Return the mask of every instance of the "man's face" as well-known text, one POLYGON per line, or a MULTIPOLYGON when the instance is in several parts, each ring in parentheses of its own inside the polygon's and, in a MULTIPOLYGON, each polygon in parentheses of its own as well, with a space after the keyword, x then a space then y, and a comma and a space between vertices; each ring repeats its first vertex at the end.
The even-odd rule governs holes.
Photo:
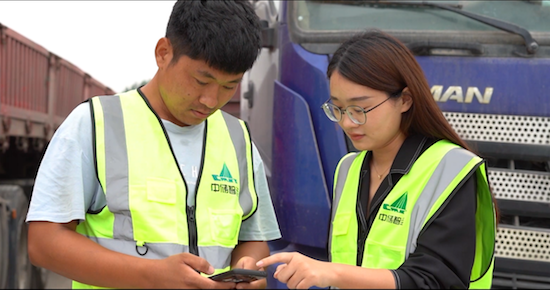
POLYGON ((209 116, 228 102, 235 93, 241 79, 244 73, 234 74, 230 74, 213 68, 207 65, 206 61, 192 59, 187 56, 183 55, 176 62, 172 63, 168 61, 165 66, 159 67, 159 92, 163 102, 164 106, 160 108, 159 114, 161 118, 166 119, 180 126, 195 125, 201 123, 209 116))

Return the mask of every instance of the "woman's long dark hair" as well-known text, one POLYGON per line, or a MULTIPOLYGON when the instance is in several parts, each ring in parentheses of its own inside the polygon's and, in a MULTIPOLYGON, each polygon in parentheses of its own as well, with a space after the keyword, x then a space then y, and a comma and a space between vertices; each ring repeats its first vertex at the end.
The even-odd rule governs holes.
MULTIPOLYGON (((370 30, 356 34, 342 44, 334 54, 328 66, 327 75, 329 79, 335 70, 345 78, 357 84, 377 90, 386 92, 391 96, 397 96, 406 86, 413 101, 411 108, 403 114, 400 126, 401 131, 407 136, 419 134, 436 139, 446 139, 468 150, 473 151, 459 136, 444 117, 433 97, 423 71, 413 55, 405 45, 397 39, 379 30, 370 30)), ((496 209, 496 201, 493 195, 493 200, 496 209)))
POLYGON ((471 150, 452 128, 443 115, 432 95, 427 81, 421 68, 412 54, 405 45, 395 38, 378 30, 369 30, 355 35, 342 44, 331 59, 326 74, 330 78, 333 72, 337 71, 345 78, 355 83, 377 90, 393 94, 398 93, 407 86, 413 102, 411 108, 404 113, 400 127, 401 131, 407 136, 417 133, 426 136, 437 139, 446 139, 466 149, 471 150))

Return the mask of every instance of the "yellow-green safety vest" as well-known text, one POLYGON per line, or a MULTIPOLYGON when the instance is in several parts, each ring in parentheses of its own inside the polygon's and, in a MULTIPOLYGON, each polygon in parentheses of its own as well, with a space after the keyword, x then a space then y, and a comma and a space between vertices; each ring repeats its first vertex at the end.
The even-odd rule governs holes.
MULTIPOLYGON (((90 100, 94 134, 94 154, 98 178, 108 204, 99 212, 86 214, 86 219, 77 226, 77 231, 108 249, 133 256, 154 259, 161 259, 178 253, 189 252, 204 258, 215 268, 217 273, 230 269, 231 254, 238 241, 239 232, 242 221, 254 213, 257 206, 257 196, 255 191, 252 158, 252 145, 247 127, 243 121, 219 110, 206 119, 201 168, 198 175, 194 207, 187 205, 187 187, 162 123, 146 101, 137 91, 133 90, 119 95, 95 97, 90 100)), ((73 281, 73 288, 97 288, 73 281)))
MULTIPOLYGON (((485 164, 484 160, 470 152, 446 140, 442 140, 435 143, 423 153, 413 165, 409 172, 402 177, 382 202, 366 239, 361 267, 395 270, 416 250, 418 235, 428 224, 438 210, 453 193, 459 184, 474 172, 477 176, 476 242, 475 257, 470 279, 470 289, 490 289, 492 281, 496 227, 495 210, 488 184, 485 164)), ((341 159, 336 169, 333 199, 332 221, 329 238, 330 258, 332 262, 355 265, 357 260, 358 223, 356 216, 356 205, 361 167, 368 152, 364 151, 359 153, 349 153, 341 159)))

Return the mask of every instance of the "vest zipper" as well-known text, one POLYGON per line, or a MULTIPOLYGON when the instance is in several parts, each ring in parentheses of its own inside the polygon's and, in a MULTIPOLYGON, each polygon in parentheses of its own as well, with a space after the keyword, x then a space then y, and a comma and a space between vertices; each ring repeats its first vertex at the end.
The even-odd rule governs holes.
POLYGON ((196 218, 195 207, 193 206, 187 206, 188 227, 189 241, 189 252, 197 256, 199 256, 198 246, 197 241, 197 233, 196 218))
POLYGON ((199 189, 202 177, 202 173, 204 168, 204 163, 206 148, 206 142, 207 132, 208 120, 205 120, 205 124, 203 140, 203 147, 200 166, 199 172, 195 186, 194 204, 191 206, 187 206, 188 231, 189 239, 189 252, 197 256, 201 256, 199 254, 197 232, 196 215, 197 197, 199 193, 199 189))
POLYGON ((359 227, 357 243, 357 248, 356 265, 361 266, 363 261, 364 249, 366 241, 368 230, 368 225, 365 216, 366 213, 362 206, 361 201, 361 197, 363 182, 363 178, 364 172, 362 172, 358 188, 360 192, 358 193, 357 198, 356 205, 356 210, 359 217, 359 227))
MULTIPOLYGON (((208 120, 205 120, 203 142, 202 154, 199 175, 197 179, 195 190, 195 204, 192 206, 186 206, 187 217, 188 231, 189 248, 189 252, 199 257, 197 236, 196 215, 195 208, 198 191, 200 180, 202 176, 202 172, 204 164, 204 159, 206 148, 206 140, 207 134, 208 120)), ((187 205, 188 185, 182 172, 173 149, 171 142, 165 127, 161 119, 153 109, 148 100, 139 88, 137 90, 140 95, 150 109, 152 113, 156 116, 159 123, 163 131, 173 157, 173 159, 179 172, 184 184, 186 194, 185 199, 187 205)))
POLYGON ((359 213, 360 224, 359 227, 360 228, 358 237, 357 246, 357 253, 356 264, 357 266, 361 266, 362 264, 364 252, 365 245, 368 231, 368 226, 365 217, 365 213, 360 202, 358 202, 357 205, 357 209, 359 213))
MULTIPOLYGON (((368 209, 372 209, 368 212, 368 216, 366 216, 366 210, 362 208, 361 198, 361 194, 363 191, 363 182, 364 178, 369 178, 370 183, 370 178, 363 175, 367 172, 362 172, 359 182, 357 199, 356 204, 357 204, 356 209, 357 214, 359 217, 359 226, 357 241, 357 250, 356 265, 361 266, 363 262, 366 240, 372 224, 369 224, 369 221, 378 211, 379 206, 390 191, 391 186, 388 187, 382 195, 375 200, 371 199, 367 205, 368 209)), ((368 190, 366 193, 368 194, 368 190)))
POLYGON ((375 218, 378 211, 382 202, 387 196, 393 187, 392 186, 388 186, 382 196, 375 200, 374 199, 370 200, 368 206, 370 210, 367 217, 365 217, 365 213, 360 202, 357 202, 358 206, 358 210, 360 210, 360 218, 361 226, 360 237, 358 237, 358 247, 357 266, 361 266, 363 259, 366 241, 372 225, 373 221, 370 223, 368 222, 375 218), (370 203, 373 203, 371 207, 370 203))

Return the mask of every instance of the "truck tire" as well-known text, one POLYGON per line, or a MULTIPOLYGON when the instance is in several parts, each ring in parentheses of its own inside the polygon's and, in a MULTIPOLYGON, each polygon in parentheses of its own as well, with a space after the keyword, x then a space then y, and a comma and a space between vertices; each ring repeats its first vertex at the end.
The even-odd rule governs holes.
POLYGON ((28 229, 25 221, 28 209, 29 202, 23 190, 20 186, 12 185, 0 185, 0 198, 6 200, 9 209, 8 216, 9 243, 7 288, 16 289, 28 289, 31 287, 32 271, 32 266, 29 259, 27 247, 27 237, 28 229))
POLYGON ((7 203, 4 199, 0 198, 0 289, 6 289, 7 287, 8 255, 9 239, 8 224, 7 203))

